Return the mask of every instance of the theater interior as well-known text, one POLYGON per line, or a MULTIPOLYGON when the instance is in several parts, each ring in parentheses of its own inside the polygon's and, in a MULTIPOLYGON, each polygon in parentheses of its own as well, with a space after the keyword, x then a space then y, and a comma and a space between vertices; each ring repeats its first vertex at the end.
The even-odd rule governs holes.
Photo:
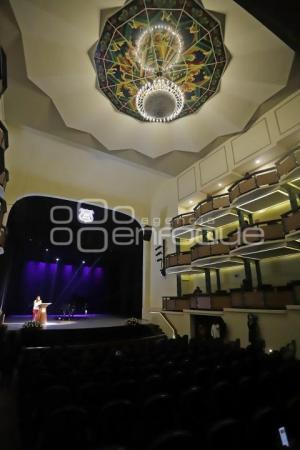
POLYGON ((280 2, 248 0, 0 0, 0 450, 221 450, 300 448, 300 48, 298 4, 295 0, 280 2))

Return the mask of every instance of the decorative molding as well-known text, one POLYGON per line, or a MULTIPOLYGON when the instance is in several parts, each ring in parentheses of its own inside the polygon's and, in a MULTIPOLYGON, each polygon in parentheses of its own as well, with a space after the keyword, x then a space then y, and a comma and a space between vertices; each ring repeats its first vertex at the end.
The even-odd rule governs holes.
POLYGON ((300 116, 299 112, 300 110, 300 93, 298 92, 297 94, 282 104, 277 108, 274 110, 276 122, 278 127, 279 133, 281 135, 289 131, 300 124, 300 119, 297 123, 297 120, 300 116), (286 129, 282 129, 280 125, 280 120, 279 116, 281 109, 282 111, 285 107, 295 101, 296 103, 296 108, 295 108, 297 112, 296 114, 292 114, 293 118, 295 118, 296 122, 292 125, 286 129), (298 107, 297 105, 297 100, 299 103, 298 107))
MULTIPOLYGON (((267 120, 268 119, 264 118, 263 119, 259 121, 255 124, 248 130, 244 133, 236 137, 231 140, 231 145, 233 160, 235 165, 239 164, 243 161, 246 160, 257 153, 258 152, 269 146, 272 142, 271 140, 271 136, 267 120), (234 153, 239 151, 237 147, 235 149, 234 144, 236 141, 244 139, 252 133, 256 131, 254 130, 262 124, 264 123, 265 127, 264 127, 266 132, 265 137, 267 138, 267 142, 264 143, 261 147, 257 148, 253 151, 247 155, 243 157, 238 159, 234 153)), ((251 136, 250 139, 251 141, 251 136)))
POLYGON ((201 186, 204 185, 208 184, 214 181, 220 177, 220 176, 224 175, 229 171, 229 167, 227 158, 226 149, 225 145, 224 145, 213 152, 206 157, 204 159, 200 160, 199 164, 200 180, 201 186), (201 167, 202 164, 206 162, 211 158, 217 153, 222 152, 223 150, 224 156, 224 161, 226 165, 226 170, 220 173, 207 181, 204 181, 203 178, 201 167))
POLYGON ((195 168, 194 166, 192 167, 179 176, 177 178, 177 183, 178 199, 179 201, 182 200, 197 191, 196 176, 195 168), (181 189, 180 187, 181 179, 187 176, 191 172, 193 172, 194 173, 190 176, 193 177, 194 183, 193 181, 194 186, 193 190, 189 191, 191 192, 185 193, 182 197, 180 193, 181 189))

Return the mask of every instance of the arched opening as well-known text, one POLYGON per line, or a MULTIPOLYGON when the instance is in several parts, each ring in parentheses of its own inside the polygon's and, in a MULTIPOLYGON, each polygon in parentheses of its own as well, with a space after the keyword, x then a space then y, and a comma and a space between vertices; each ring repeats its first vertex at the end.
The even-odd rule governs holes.
POLYGON ((11 209, 7 222, 8 236, 5 255, 2 256, 3 263, 1 268, 3 280, 2 307, 6 314, 31 314, 33 300, 38 294, 46 301, 52 303, 48 314, 60 315, 67 306, 72 305, 78 314, 94 314, 105 313, 125 317, 141 317, 142 311, 143 271, 143 239, 141 226, 135 219, 120 210, 113 210, 103 206, 59 198, 33 195, 18 200, 11 209))

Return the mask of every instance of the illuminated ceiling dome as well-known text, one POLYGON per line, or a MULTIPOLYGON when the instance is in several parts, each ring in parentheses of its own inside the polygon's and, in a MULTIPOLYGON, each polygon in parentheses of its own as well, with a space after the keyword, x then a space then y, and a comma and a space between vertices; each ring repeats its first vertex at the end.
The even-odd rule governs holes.
POLYGON ((133 0, 107 19, 95 51, 94 58, 100 90, 107 96, 116 109, 139 120, 153 120, 155 114, 164 120, 157 121, 168 121, 194 113, 213 95, 217 92, 227 61, 227 53, 224 47, 221 26, 218 20, 197 2, 192 0, 133 0), (173 90, 164 92, 160 89, 161 97, 153 93, 154 81, 163 77, 167 86, 172 86, 173 90), (146 93, 148 93, 147 100, 142 104, 138 95, 146 93), (154 112, 154 99, 161 104, 161 110, 154 112), (151 97, 145 86, 152 86, 151 97), (184 105, 180 101, 182 94, 184 99, 184 105), (146 110, 149 105, 153 114, 146 110), (166 111, 164 116, 161 111, 166 111))

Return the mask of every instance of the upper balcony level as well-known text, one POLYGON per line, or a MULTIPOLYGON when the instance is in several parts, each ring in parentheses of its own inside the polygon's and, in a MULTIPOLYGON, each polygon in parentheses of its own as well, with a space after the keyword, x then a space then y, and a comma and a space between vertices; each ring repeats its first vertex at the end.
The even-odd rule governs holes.
POLYGON ((288 194, 284 189, 280 181, 280 175, 276 167, 275 167, 264 170, 257 171, 251 174, 247 174, 244 178, 240 179, 229 188, 229 195, 231 204, 233 207, 241 209, 247 212, 252 213, 280 204, 288 200, 288 194))
POLYGON ((289 227, 294 219, 299 227, 298 219, 299 220, 298 214, 294 218, 294 213, 289 213, 293 215, 274 220, 267 221, 248 226, 243 229, 236 230, 235 232, 231 233, 229 237, 231 241, 235 243, 235 247, 230 252, 232 256, 240 256, 244 258, 257 259, 259 260, 274 257, 279 257, 287 255, 299 253, 300 251, 300 243, 297 239, 290 236, 289 227), (293 217, 293 219, 288 219, 288 217, 293 217))
POLYGON ((298 149, 284 157, 284 158, 278 161, 276 165, 278 173, 279 174, 281 183, 287 183, 292 186, 294 186, 300 190, 300 150, 298 149))
POLYGON ((243 265, 243 259, 249 259, 258 260, 296 254, 300 253, 300 209, 296 211, 291 211, 285 214, 279 219, 261 222, 239 228, 228 234, 225 239, 198 243, 192 247, 190 251, 177 254, 176 253, 166 256, 166 262, 167 273, 178 273, 196 271, 207 269, 218 269, 243 265))
POLYGON ((171 224, 172 232, 174 237, 189 238, 193 233, 195 229, 194 222, 195 224, 195 215, 194 211, 182 214, 175 217, 171 220, 171 224))
POLYGON ((215 228, 236 222, 238 219, 237 213, 233 211, 231 207, 229 193, 219 195, 210 197, 205 200, 201 202, 194 208, 195 218, 195 224, 199 225, 203 227, 215 228))
POLYGON ((286 235, 285 236, 288 241, 294 241, 292 240, 300 241, 300 210, 296 211, 291 211, 283 215, 282 218, 286 235))
POLYGON ((166 257, 166 273, 169 274, 176 273, 174 274, 181 273, 190 273, 194 271, 199 272, 199 270, 191 268, 191 252, 182 252, 177 254, 178 253, 168 254, 166 257))
POLYGON ((232 257, 230 253, 233 248, 234 248, 234 244, 229 240, 224 240, 222 241, 204 242, 200 244, 197 244, 191 248, 191 266, 194 268, 209 268, 218 269, 222 268, 231 267, 243 264, 243 260, 238 257, 232 257))
POLYGON ((172 227, 176 230, 177 236, 181 236, 185 231, 191 233, 193 229, 200 228, 213 229, 238 222, 238 210, 252 214, 275 206, 289 201, 291 191, 297 194, 300 189, 300 149, 297 149, 280 160, 272 167, 247 174, 232 185, 227 192, 219 195, 209 196, 204 200, 197 204, 193 211, 175 217, 172 221, 172 227))

